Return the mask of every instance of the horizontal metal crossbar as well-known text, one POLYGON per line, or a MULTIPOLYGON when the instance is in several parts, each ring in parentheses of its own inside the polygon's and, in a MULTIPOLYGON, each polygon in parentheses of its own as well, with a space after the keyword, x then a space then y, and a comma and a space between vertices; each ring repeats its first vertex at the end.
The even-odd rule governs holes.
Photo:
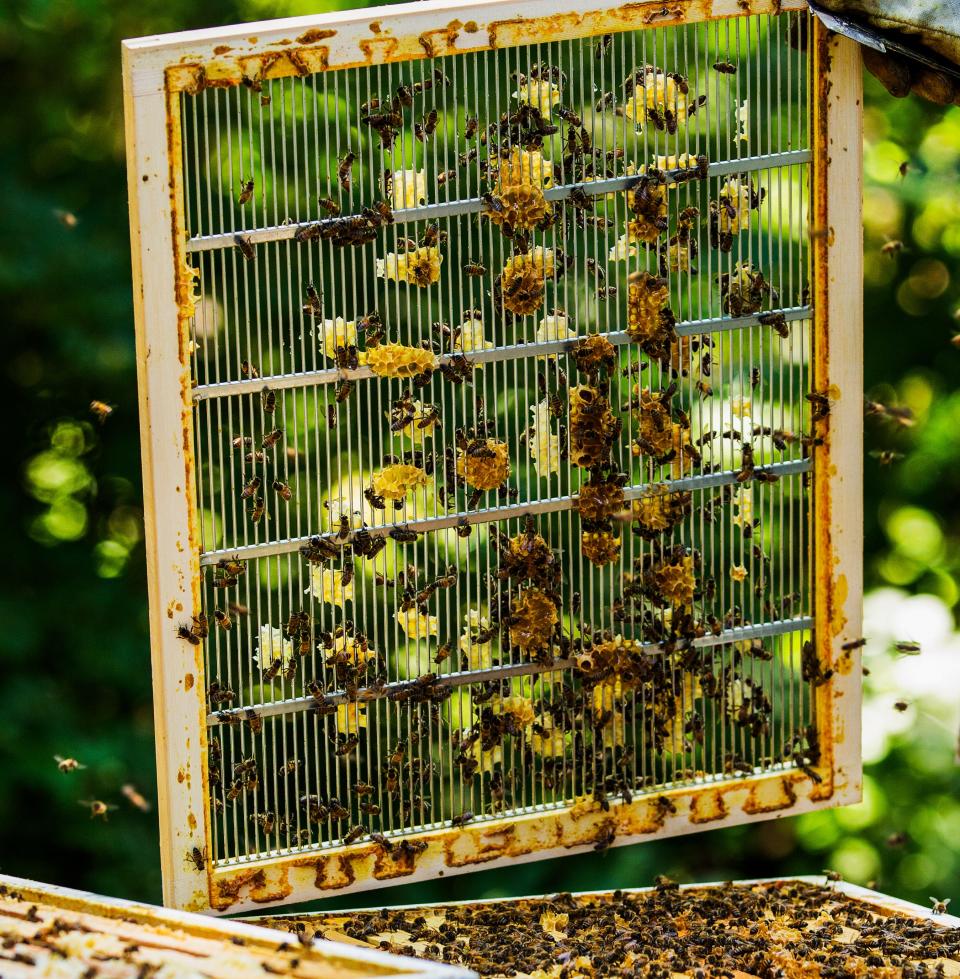
MULTIPOLYGON (((338 383, 343 380, 362 380, 377 376, 368 366, 351 369, 328 368, 319 370, 200 385, 193 388, 192 395, 194 402, 244 394, 258 394, 266 388, 273 390, 292 389, 338 383)), ((677 336, 688 336, 749 328, 760 324, 760 317, 782 313, 787 322, 809 319, 812 307, 806 305, 762 312, 758 314, 736 317, 719 317, 691 320, 676 325, 677 336)), ((508 361, 530 357, 560 354, 571 350, 577 340, 560 339, 533 343, 524 343, 471 352, 467 358, 470 363, 487 363, 508 361)), ((634 341, 624 330, 601 334, 613 345, 624 345, 634 341)), ((448 363, 460 354, 450 353, 437 356, 439 366, 448 363)))
MULTIPOLYGON (((278 225, 262 228, 193 237, 187 241, 187 252, 195 253, 235 247, 238 236, 253 244, 295 239, 298 233, 306 229, 318 229, 345 219, 341 216, 313 221, 278 225)), ((709 178, 809 163, 813 156, 809 150, 795 150, 779 153, 747 157, 708 164, 707 171, 709 178)), ((398 225, 476 213, 485 207, 481 197, 458 200, 393 211, 394 223, 398 225)), ((566 200, 576 188, 589 196, 622 191, 636 183, 639 178, 634 175, 548 188, 544 195, 548 201, 566 200)), ((668 182, 689 179, 689 172, 683 168, 664 171, 668 182)))
MULTIPOLYGON (((576 666, 573 658, 562 658, 548 664, 533 662, 503 665, 475 671, 460 671, 436 678, 428 683, 417 679, 397 681, 377 687, 362 688, 350 697, 345 691, 334 691, 324 694, 324 705, 334 705, 351 702, 369 702, 381 699, 401 699, 405 693, 484 683, 510 677, 535 675, 555 672, 576 666)), ((690 641, 693 648, 708 648, 756 639, 768 638, 811 629, 814 621, 812 616, 801 616, 788 619, 724 629, 719 635, 708 635, 690 641)), ((207 722, 210 727, 242 720, 251 710, 261 718, 287 715, 315 709, 319 702, 315 697, 307 696, 268 703, 237 707, 208 713, 207 722)), ((663 654, 670 651, 661 643, 648 643, 638 646, 637 653, 645 655, 663 654)))
MULTIPOLYGON (((426 533, 450 528, 466 524, 474 525, 572 509, 576 501, 576 494, 547 499, 454 513, 435 517, 365 528, 361 531, 351 531, 346 537, 340 538, 333 532, 324 533, 319 537, 347 546, 360 532, 372 536, 386 536, 396 529, 426 533)), ((632 500, 651 492, 675 492, 716 488, 737 482, 738 470, 725 470, 716 472, 624 488, 626 500, 632 500)), ((234 549, 221 549, 201 553, 200 566, 212 566, 225 559, 245 561, 296 552, 311 541, 311 537, 306 536, 281 541, 242 546, 234 549)), ((809 458, 757 467, 756 471, 782 477, 808 472, 813 464, 809 458)))

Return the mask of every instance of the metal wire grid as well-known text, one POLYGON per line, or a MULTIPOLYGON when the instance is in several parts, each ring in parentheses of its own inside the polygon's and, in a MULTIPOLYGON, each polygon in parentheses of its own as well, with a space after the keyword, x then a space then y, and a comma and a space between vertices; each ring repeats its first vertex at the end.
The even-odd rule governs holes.
MULTIPOLYGON (((629 477, 628 497, 662 482, 691 493, 691 514, 663 539, 698 550, 701 580, 716 582, 714 594, 698 598, 696 612, 733 626, 700 654, 722 683, 719 696, 698 688, 676 654, 661 654, 657 685, 674 699, 673 720, 663 718, 662 695, 641 686, 618 708, 613 737, 634 746, 633 757, 593 736, 582 721, 557 761, 516 737, 479 759, 478 775, 464 779, 456 760, 458 734, 476 724, 477 681, 512 674, 512 694, 537 700, 539 724, 579 687, 569 659, 547 671, 494 640, 492 649, 460 639, 471 608, 485 616, 510 586, 499 581, 488 521, 510 536, 521 532, 524 513, 536 514, 537 529, 557 549, 564 572, 564 630, 572 639, 602 627, 651 643, 650 624, 617 621, 612 610, 625 573, 652 565, 654 546, 625 530, 619 561, 595 570, 580 554, 578 518, 569 505, 583 477, 564 460, 538 475, 524 434, 542 394, 537 374, 556 387, 561 369, 575 385, 577 369, 561 345, 531 348, 535 323, 553 307, 563 308, 577 336, 599 331, 622 342, 626 273, 656 267, 669 236, 621 264, 607 260, 628 215, 622 192, 597 205, 611 224, 577 228, 571 202, 541 243, 574 256, 574 268, 549 282, 542 313, 508 322, 493 311, 488 286, 510 252, 497 230, 457 205, 488 190, 476 163, 458 165, 466 116, 486 124, 515 107, 513 73, 546 61, 567 73, 562 101, 581 115, 596 144, 639 166, 666 154, 707 153, 713 166, 709 179, 669 189, 670 230, 683 208, 716 200, 726 175, 748 172, 767 196, 727 255, 710 248, 704 221, 698 222, 699 273, 667 270, 681 335, 711 338, 712 370, 706 379, 696 350, 681 345, 679 393, 693 436, 747 422, 800 432, 810 348, 806 245, 807 58, 788 43, 788 17, 750 18, 616 35, 609 46, 587 39, 275 81, 260 95, 242 89, 210 90, 182 101, 186 211, 202 289, 194 330, 195 424, 204 566, 239 553, 249 568, 235 587, 220 590, 205 578, 205 609, 232 607, 239 613, 230 632, 214 630, 207 644, 207 673, 236 695, 209 718, 219 748, 211 758, 215 858, 227 862, 303 845, 335 845, 353 825, 390 833, 436 825, 469 811, 479 817, 569 802, 621 766, 633 791, 779 765, 812 718, 812 700, 796 669, 801 631, 810 627, 805 458, 794 442, 781 451, 756 438, 757 455, 783 475, 777 483, 735 483, 740 453, 734 439, 708 439, 700 466, 687 457, 662 467, 630 453, 637 420, 627 410, 615 457, 629 477), (483 309, 485 340, 495 343, 469 385, 454 387, 437 374, 417 396, 440 407, 442 426, 422 448, 449 446, 456 428, 476 425, 479 399, 511 453, 511 496, 490 492, 470 511, 461 488, 450 511, 438 501, 442 462, 423 492, 410 495, 402 511, 370 511, 361 492, 384 455, 411 447, 389 432, 386 415, 406 383, 361 377, 329 426, 337 380, 322 352, 318 326, 300 313, 308 281, 322 289, 323 318, 381 313, 391 338, 414 344, 431 338, 432 322, 458 323, 462 309, 483 309), (320 218, 314 199, 337 197, 336 162, 350 147, 360 159, 351 190, 339 196, 345 215, 378 198, 382 169, 425 168, 429 204, 418 209, 449 231, 440 283, 427 291, 373 279, 372 260, 422 232, 422 224, 393 224, 377 243, 356 250, 291 240, 290 224, 320 218), (399 523, 430 531, 411 544, 390 543, 373 562, 355 558, 354 598, 336 605, 313 600, 310 568, 297 549, 312 534, 336 530, 328 505, 339 499, 369 525, 399 523), (330 681, 318 637, 349 619, 369 637, 390 686, 431 671, 454 692, 436 707, 375 697, 361 711, 330 681), (682 74, 709 101, 673 136, 595 108, 596 100, 645 63, 682 74), (440 110, 438 133, 421 147, 406 127, 389 153, 359 121, 360 103, 390 97, 400 82, 426 81, 439 66, 450 80, 419 101, 415 111, 440 110), (722 312, 715 278, 742 260, 761 268, 793 321, 784 341, 749 316, 736 322, 722 312), (433 597, 438 636, 407 640, 396 620, 399 589, 376 584, 408 568, 416 589, 453 564, 457 583, 433 597), (278 630, 301 607, 311 614, 311 651, 296 661, 296 675, 265 680, 257 660, 261 626, 278 630), (734 705, 755 683, 769 700, 768 723, 752 734, 734 705), (310 795, 341 802, 350 815, 312 823, 301 800, 310 795), (253 474, 260 475, 268 514, 253 524, 240 491, 253 474), (260 437, 276 425, 284 439, 248 463, 233 440, 260 437), (738 524, 729 493, 749 493, 757 526, 750 540, 738 524), (274 228, 247 263, 232 245, 235 233, 274 228), (342 710, 318 717, 306 685, 315 678, 342 710), (771 660, 744 657, 734 644, 754 634, 764 636, 771 660), (599 299, 589 260, 600 262, 618 295, 599 299), (256 759, 256 781, 230 798, 243 759, 256 759), (265 417, 259 399, 264 382, 277 390, 277 413, 265 417), (358 747, 339 759, 333 753, 335 736, 358 735, 358 747), (269 381, 242 382, 241 362, 252 362, 269 381), (269 488, 275 478, 292 487, 293 501, 284 504, 269 488), (460 274, 468 259, 488 267, 483 281, 460 274), (238 187, 253 178, 255 195, 243 208, 236 203, 238 187), (455 652, 439 666, 432 658, 445 639, 455 652), (478 522, 469 538, 451 529, 463 519, 478 522), (745 141, 732 113, 746 103, 745 141), (747 569, 744 585, 730 580, 734 563, 747 569), (503 808, 490 776, 503 772, 503 808), (256 707, 260 734, 246 720, 245 707, 256 707), (358 808, 372 798, 382 807, 375 817, 358 808), (357 796, 356 782, 374 785, 373 797, 357 796), (394 768, 396 792, 378 789, 394 768), (729 75, 710 67, 727 60, 738 68, 729 75), (696 380, 709 380, 713 395, 704 398, 696 380)), ((670 382, 658 366, 626 343, 609 389, 615 410, 629 400, 635 381, 656 389, 670 382)), ((563 130, 543 156, 558 159, 563 130)))

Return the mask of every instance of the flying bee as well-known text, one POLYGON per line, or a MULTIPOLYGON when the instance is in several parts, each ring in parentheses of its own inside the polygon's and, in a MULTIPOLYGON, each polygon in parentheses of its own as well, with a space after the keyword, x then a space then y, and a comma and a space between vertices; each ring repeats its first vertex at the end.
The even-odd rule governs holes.
POLYGON ((336 403, 343 403, 349 397, 353 390, 354 386, 354 382, 348 379, 344 379, 338 384, 335 396, 336 403))
POLYGON ((724 74, 735 74, 737 70, 737 67, 731 63, 727 62, 717 62, 712 65, 712 68, 719 73, 724 74))
POLYGON ((251 179, 242 184, 241 192, 238 199, 238 206, 244 206, 253 198, 255 184, 253 179, 251 179))
POLYGON ((62 773, 68 773, 79 770, 83 770, 87 767, 72 757, 65 757, 55 754, 54 758, 57 764, 58 770, 62 773))
POLYGON ((248 262, 253 261, 255 257, 255 249, 249 238, 237 233, 234 237, 234 243, 244 258, 248 262))
POLYGON ((276 428, 263 437, 261 444, 262 449, 267 449, 277 444, 282 438, 284 433, 282 429, 276 428))
POLYGON ((904 454, 893 450, 885 449, 887 450, 872 450, 869 454, 871 458, 877 459, 881 466, 887 466, 904 458, 904 454))
POLYGON ((894 703, 893 708, 899 713, 903 713, 909 708, 910 704, 907 700, 899 700, 894 703))
POLYGON ((340 186, 345 192, 349 192, 351 188, 351 180, 352 170, 356 156, 352 151, 348 150, 344 157, 338 160, 337 176, 340 186))
POLYGON ((918 655, 921 651, 921 647, 920 643, 913 641, 898 641, 894 643, 894 648, 897 653, 908 655, 918 655))
POLYGON ((482 277, 486 275, 487 271, 486 267, 481 264, 473 262, 466 262, 462 267, 465 274, 472 277, 482 277))
POLYGON ((106 822, 108 818, 108 813, 117 809, 116 805, 106 803, 100 800, 82 800, 77 804, 89 809, 91 815, 91 819, 100 818, 106 822))
POLYGON ((841 648, 844 651, 851 651, 862 647, 866 645, 868 640, 862 637, 853 640, 842 645, 841 648))
POLYGON ((228 613, 225 612, 218 608, 214 608, 214 620, 218 627, 225 631, 229 631, 232 627, 232 621, 228 613))
POLYGON ((940 900, 930 896, 929 899, 932 903, 932 913, 935 915, 943 914, 947 913, 951 898, 940 900))
POLYGON ((880 249, 882 254, 890 257, 894 257, 903 251, 904 247, 904 243, 899 240, 889 240, 880 249))
POLYGON ((258 368, 247 360, 243 360, 240 365, 240 369, 242 376, 249 378, 259 378, 260 373, 258 368))
POLYGON ((90 411, 101 426, 111 415, 114 410, 113 406, 101 401, 93 400, 88 407, 90 411))
POLYGON ((264 387, 261 393, 261 406, 263 411, 269 414, 273 414, 276 409, 276 392, 272 390, 268 387, 264 387))
POLYGON ((138 810, 145 813, 151 811, 151 806, 147 799, 138 791, 134 785, 127 783, 121 787, 121 791, 125 798, 138 810))

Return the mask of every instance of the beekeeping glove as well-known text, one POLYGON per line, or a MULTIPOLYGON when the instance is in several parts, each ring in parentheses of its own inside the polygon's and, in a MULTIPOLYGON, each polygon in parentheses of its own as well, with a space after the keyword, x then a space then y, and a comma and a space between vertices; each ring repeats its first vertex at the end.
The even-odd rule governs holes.
POLYGON ((960 104, 960 0, 816 0, 811 5, 815 12, 834 16, 823 17, 828 27, 853 38, 863 45, 864 63, 894 97, 903 97, 912 92, 941 105, 960 104))

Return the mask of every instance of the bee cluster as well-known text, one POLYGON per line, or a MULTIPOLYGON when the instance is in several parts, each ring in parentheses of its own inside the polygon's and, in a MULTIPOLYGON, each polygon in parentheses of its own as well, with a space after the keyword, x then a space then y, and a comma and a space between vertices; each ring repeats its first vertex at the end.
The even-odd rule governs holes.
MULTIPOLYGON (((368 845, 413 864, 421 850, 410 832, 501 816, 531 804, 608 808, 670 782, 795 765, 816 779, 820 755, 811 689, 829 680, 811 639, 804 655, 776 630, 756 637, 749 630, 801 616, 810 598, 799 555, 778 546, 804 518, 798 485, 771 504, 783 464, 804 475, 831 405, 825 393, 775 413, 767 408, 806 341, 777 303, 788 278, 773 249, 753 246, 771 196, 753 164, 711 175, 708 102, 738 71, 729 61, 689 75, 646 64, 644 54, 608 93, 577 92, 573 58, 541 60, 509 73, 510 106, 492 97, 488 116, 465 101, 456 64, 422 67, 420 81, 369 74, 350 148, 338 136, 318 217, 290 231, 305 262, 289 266, 293 307, 302 313, 301 347, 314 351, 302 380, 266 343, 225 380, 244 386, 223 412, 241 432, 217 445, 224 418, 210 409, 197 429, 214 457, 200 481, 216 556, 205 559, 205 612, 175 624, 181 640, 206 650, 210 789, 217 827, 213 859, 321 844, 368 845), (728 334, 688 328, 693 287, 727 320, 728 334), (345 258, 375 252, 368 275, 348 284, 345 258), (319 251, 322 276, 306 281, 319 251)), ((606 65, 614 42, 596 45, 596 63, 606 65)), ((614 842, 604 829, 597 850, 614 842)))
POLYGON ((683 887, 661 876, 652 890, 577 896, 559 894, 546 898, 377 910, 267 919, 262 923, 281 929, 339 940, 361 941, 382 949, 460 965, 490 977, 532 976, 576 979, 609 976, 689 977, 844 976, 887 976, 902 979, 956 975, 960 961, 960 934, 956 929, 849 896, 833 886, 792 881, 683 887))

